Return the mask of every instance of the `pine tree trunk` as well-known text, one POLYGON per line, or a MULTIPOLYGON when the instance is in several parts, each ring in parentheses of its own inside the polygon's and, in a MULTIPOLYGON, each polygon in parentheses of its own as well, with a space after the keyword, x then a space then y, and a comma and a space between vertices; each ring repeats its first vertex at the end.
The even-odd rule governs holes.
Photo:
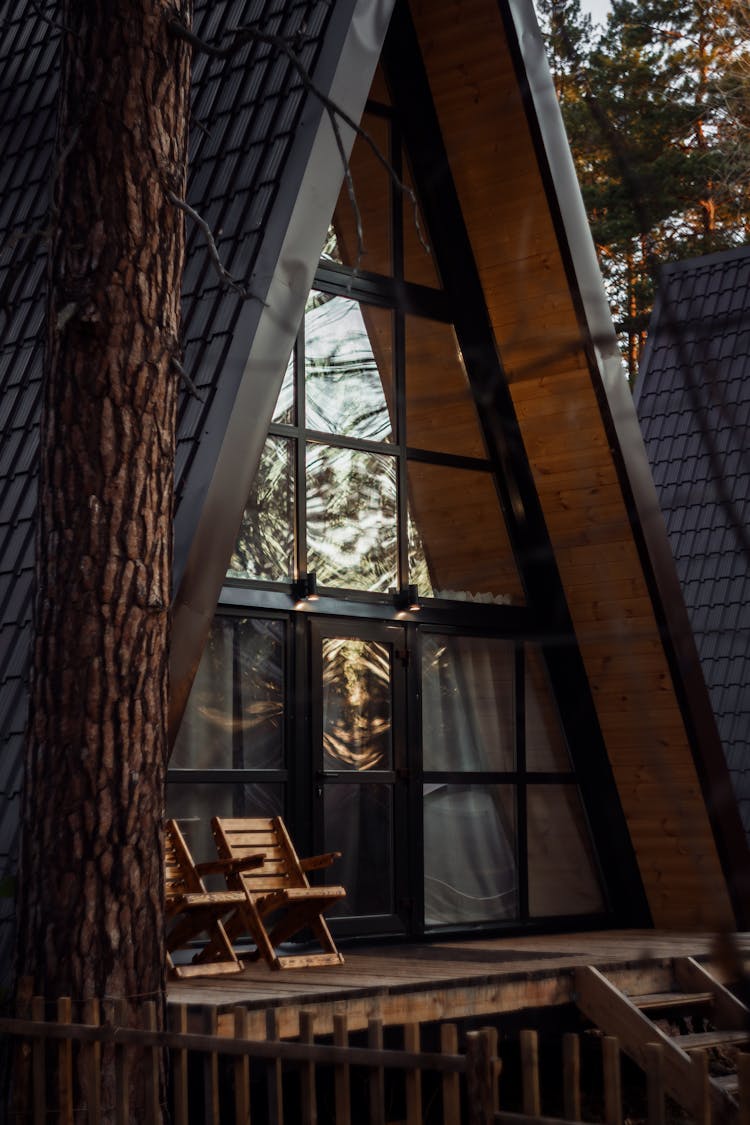
MULTIPOLYGON (((177 378, 171 361, 178 351, 184 236, 182 216, 167 199, 169 189, 184 195, 189 88, 189 49, 167 31, 165 14, 175 8, 189 19, 189 0, 65 0, 61 19, 65 25, 48 286, 46 378, 41 439, 34 648, 23 810, 17 972, 48 998, 127 997, 136 1024, 143 999, 155 999, 164 1018, 163 856, 162 833, 166 758, 167 652, 172 541, 173 473, 177 378)), ((139 1119, 135 1075, 132 1120, 139 1119)))

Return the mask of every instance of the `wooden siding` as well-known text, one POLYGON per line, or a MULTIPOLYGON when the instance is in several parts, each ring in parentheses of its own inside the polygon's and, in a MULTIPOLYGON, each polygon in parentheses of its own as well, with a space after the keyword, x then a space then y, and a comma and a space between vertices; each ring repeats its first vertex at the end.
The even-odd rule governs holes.
POLYGON ((574 305, 508 46, 497 0, 412 0, 411 4, 438 116, 489 310, 556 557, 655 924, 662 927, 712 927, 732 922, 729 898, 681 714, 589 368, 574 305))

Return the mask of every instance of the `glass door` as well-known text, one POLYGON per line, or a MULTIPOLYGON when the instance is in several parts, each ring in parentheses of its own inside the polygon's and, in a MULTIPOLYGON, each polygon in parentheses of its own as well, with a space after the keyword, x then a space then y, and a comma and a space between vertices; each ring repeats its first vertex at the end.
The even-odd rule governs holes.
POLYGON ((329 881, 345 885, 348 895, 328 917, 337 934, 403 932, 409 925, 408 852, 406 831, 407 783, 405 732, 405 686, 406 636, 404 627, 347 621, 312 622, 312 714, 315 775, 314 812, 317 851, 340 851, 343 857, 330 869, 329 881))

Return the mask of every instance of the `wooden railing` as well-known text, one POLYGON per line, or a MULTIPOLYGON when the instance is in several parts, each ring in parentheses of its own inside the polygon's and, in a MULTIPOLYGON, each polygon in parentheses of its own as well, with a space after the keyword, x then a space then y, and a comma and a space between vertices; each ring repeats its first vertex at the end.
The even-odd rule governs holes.
MULTIPOLYGON (((215 1012, 204 1010, 206 1032, 188 1032, 187 1008, 171 1007, 171 1029, 156 1031, 156 1006, 145 1004, 146 1028, 128 1028, 125 1005, 108 1004, 108 1018, 102 1022, 98 1002, 85 1004, 81 1022, 73 1022, 70 1000, 59 999, 52 1019, 42 998, 32 999, 28 1018, 0 1018, 0 1031, 13 1047, 20 1099, 9 1119, 18 1125, 54 1121, 64 1125, 85 1121, 97 1125, 103 1120, 128 1121, 128 1073, 134 1049, 143 1056, 143 1125, 162 1121, 159 1076, 163 1048, 169 1049, 169 1120, 176 1125, 305 1125, 462 1125, 566 1125, 583 1120, 580 1037, 571 1033, 562 1037, 558 1100, 562 1116, 543 1116, 548 1062, 540 1071, 536 1031, 520 1032, 520 1075, 502 1071, 496 1028, 466 1032, 464 1051, 459 1051, 457 1026, 448 1022, 439 1027, 439 1050, 421 1051, 423 1031, 417 1023, 402 1026, 403 1050, 383 1046, 383 1022, 371 1019, 361 1046, 352 1044, 345 1013, 334 1017, 333 1036, 317 1042, 313 1012, 299 1012, 299 1037, 293 1041, 275 1038, 274 1011, 269 1012, 266 1038, 249 1038, 249 1013, 240 1007, 233 1011, 234 1036, 217 1035, 215 1012), (520 1113, 501 1108, 505 1084, 519 1087, 520 1113), (109 1107, 103 1104, 102 1053, 110 1057, 109 1107)), ((617 1038, 601 1037, 602 1114, 606 1125, 623 1125, 620 1054, 617 1038)), ((643 1115, 650 1125, 664 1125, 666 1103, 661 1045, 653 1044, 648 1050, 647 1101, 643 1115)), ((704 1091, 695 1125, 712 1125, 707 1056, 697 1053, 694 1065, 696 1088, 704 1091)), ((738 1125, 750 1125, 750 1055, 739 1055, 738 1125)))

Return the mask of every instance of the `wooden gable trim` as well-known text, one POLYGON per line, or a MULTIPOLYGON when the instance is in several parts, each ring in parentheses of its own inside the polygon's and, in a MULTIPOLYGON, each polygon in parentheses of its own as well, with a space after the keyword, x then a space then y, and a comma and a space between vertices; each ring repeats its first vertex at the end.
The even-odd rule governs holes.
MULTIPOLYGON (((712 927, 733 923, 733 912, 689 737, 633 526, 636 513, 629 508, 596 385, 597 359, 606 361, 611 377, 615 353, 612 323, 596 343, 581 329, 580 306, 551 209, 549 169, 541 167, 527 114, 542 112, 559 117, 550 80, 530 107, 523 74, 517 73, 509 44, 515 26, 509 9, 491 0, 412 0, 411 7, 446 147, 489 312, 557 562, 654 922, 659 926, 712 927), (642 660, 653 670, 647 681, 639 671, 642 660)), ((534 63, 543 68, 543 48, 533 18, 523 18, 524 49, 542 54, 534 63)), ((565 164, 567 147, 560 127, 557 154, 565 164)), ((593 296, 602 304, 601 282, 591 283, 593 296)), ((623 399, 616 410, 624 416, 635 411, 623 399)))

